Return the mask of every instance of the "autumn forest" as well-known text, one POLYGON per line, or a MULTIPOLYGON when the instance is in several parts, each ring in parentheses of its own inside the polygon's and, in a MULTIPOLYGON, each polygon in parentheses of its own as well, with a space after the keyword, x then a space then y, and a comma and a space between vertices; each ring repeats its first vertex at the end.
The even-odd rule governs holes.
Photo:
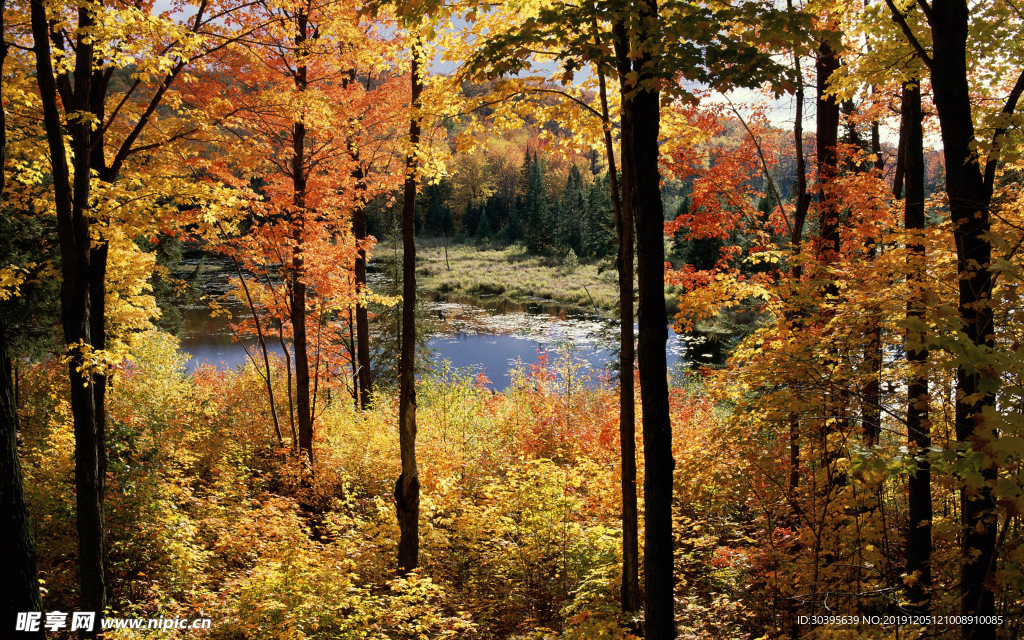
POLYGON ((1024 115, 1024 5, 1012 0, 527 0, 501 3, 451 0, 0 0, 0 638, 468 639, 1020 639, 1024 626, 1024 115))

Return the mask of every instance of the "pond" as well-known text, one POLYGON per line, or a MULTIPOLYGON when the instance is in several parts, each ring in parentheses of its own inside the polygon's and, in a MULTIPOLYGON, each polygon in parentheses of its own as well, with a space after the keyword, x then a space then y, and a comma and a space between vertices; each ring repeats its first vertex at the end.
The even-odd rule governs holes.
MULTIPOLYGON (((554 360, 559 356, 569 356, 581 366, 581 373, 589 376, 592 384, 611 375, 617 356, 618 326, 609 321, 609 313, 558 304, 543 300, 512 301, 503 297, 454 296, 425 292, 420 300, 432 322, 428 343, 435 366, 447 359, 453 367, 470 369, 487 377, 492 388, 499 389, 508 386, 513 368, 536 364, 544 357, 554 360)), ((182 349, 191 356, 186 366, 190 373, 203 362, 227 370, 243 365, 250 357, 261 358, 255 338, 246 336, 241 344, 232 333, 227 316, 213 316, 204 304, 180 309, 183 316, 182 349)), ((689 359, 708 364, 721 362, 721 345, 674 334, 670 328, 667 349, 669 369, 681 366, 689 359)), ((220 296, 227 290, 227 271, 210 271, 198 284, 207 295, 220 296)), ((238 319, 249 312, 240 302, 222 298, 220 304, 238 319)), ((275 331, 268 339, 269 350, 281 358, 284 352, 275 331)))

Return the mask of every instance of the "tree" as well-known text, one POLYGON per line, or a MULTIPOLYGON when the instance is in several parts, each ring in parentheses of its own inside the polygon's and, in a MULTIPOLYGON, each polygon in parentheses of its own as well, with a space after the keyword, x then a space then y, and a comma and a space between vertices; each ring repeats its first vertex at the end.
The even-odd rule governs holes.
MULTIPOLYGON (((923 615, 929 615, 931 595, 932 501, 930 463, 927 456, 931 443, 929 411, 926 332, 919 330, 924 323, 926 304, 919 290, 907 302, 907 319, 906 350, 910 373, 907 385, 907 426, 909 443, 918 453, 918 463, 908 482, 908 519, 910 524, 907 553, 907 573, 917 578, 907 590, 912 606, 923 615)), ((920 287, 926 277, 925 245, 910 234, 923 233, 925 226, 924 163, 921 94, 919 83, 903 82, 901 126, 905 137, 903 146, 902 173, 905 186, 904 205, 904 228, 910 236, 908 278, 920 287)))
POLYGON ((608 177, 604 176, 595 179, 586 192, 585 209, 582 222, 581 253, 592 258, 601 258, 607 254, 612 242, 612 233, 614 225, 614 219, 610 197, 610 190, 608 177))
POLYGON ((119 181, 125 171, 138 171, 137 160, 194 137, 202 127, 187 118, 170 121, 168 129, 153 127, 174 83, 180 80, 187 68, 237 38, 225 25, 234 5, 200 2, 191 14, 183 3, 184 20, 155 15, 152 6, 79 4, 34 0, 30 2, 30 27, 45 134, 49 151, 61 260, 61 318, 67 349, 72 411, 75 423, 77 519, 82 608, 101 612, 108 602, 104 563, 105 533, 103 507, 106 466, 105 400, 107 388, 106 359, 117 361, 107 350, 106 278, 112 238, 137 235, 167 221, 175 207, 197 189, 176 164, 144 162, 154 187, 147 192, 136 192, 134 184, 119 181), (132 64, 132 83, 115 91, 111 78, 132 64), (120 93, 116 107, 108 112, 108 101, 120 93), (58 28, 64 22, 76 26, 71 33, 58 28), (102 28, 108 37, 95 39, 92 32, 102 28), (65 134, 70 134, 71 144, 65 148, 65 134), (55 67, 52 57, 62 62, 55 67))
MULTIPOLYGON (((3 610, 0 621, 9 631, 16 627, 18 612, 42 611, 42 606, 36 562, 35 542, 29 513, 25 501, 22 472, 18 452, 18 413, 14 383, 12 377, 13 365, 8 348, 6 321, 0 314, 0 555, 0 561, 7 569, 8 577, 0 582, 0 600, 3 610)), ((5 110, 0 110, 0 195, 6 189, 7 156, 7 123, 5 110)), ((0 77, 3 71, 9 49, 5 24, 5 3, 0 0, 0 77)), ((41 627, 32 637, 43 638, 45 634, 41 627)), ((0 297, 6 297, 10 292, 2 291, 0 297)))
POLYGON ((552 231, 550 206, 544 176, 544 171, 536 148, 531 159, 528 151, 524 163, 523 171, 526 175, 526 188, 523 203, 527 242, 527 248, 534 253, 542 253, 548 249, 552 231))
MULTIPOLYGON (((902 11, 890 0, 885 0, 893 19, 930 73, 934 101, 939 120, 946 171, 946 192, 953 222, 959 274, 958 312, 962 327, 961 338, 981 355, 994 346, 994 318, 990 302, 993 289, 992 254, 990 205, 994 188, 1001 138, 1006 132, 1006 124, 993 127, 992 148, 983 165, 977 157, 977 144, 968 57, 973 50, 968 41, 973 21, 982 22, 993 18, 985 12, 972 15, 966 3, 955 0, 938 0, 922 8, 924 24, 918 24, 916 5, 902 11), (930 36, 931 53, 924 47, 930 36)), ((990 462, 978 469, 982 482, 962 489, 963 558, 960 579, 962 616, 993 616, 995 595, 987 583, 996 552, 995 503, 991 489, 997 472, 990 462)), ((985 423, 985 414, 995 406, 994 388, 998 388, 998 380, 968 359, 960 363, 957 370, 956 439, 975 447, 996 437, 985 423)), ((1013 115, 1024 86, 1024 72, 1015 71, 1016 78, 999 111, 1005 118, 1013 115)), ((962 625, 964 639, 986 640, 995 637, 996 625, 983 623, 962 625)), ((915 436, 924 441, 920 430, 915 436)))
POLYGON ((416 458, 416 393, 415 382, 416 318, 416 286, 415 207, 418 173, 418 157, 421 131, 423 78, 427 68, 422 67, 423 47, 418 37, 411 45, 411 63, 410 72, 411 92, 409 136, 409 148, 406 163, 402 225, 403 245, 403 289, 399 403, 399 429, 402 470, 394 489, 400 532, 398 555, 398 566, 401 571, 410 571, 418 566, 419 540, 418 530, 419 512, 419 482, 416 458))
POLYGON ((357 68, 367 50, 386 60, 391 54, 386 42, 375 35, 375 24, 361 18, 355 5, 304 1, 292 6, 251 5, 240 17, 249 36, 243 41, 218 53, 218 62, 229 74, 210 74, 190 95, 196 104, 214 113, 223 124, 216 147, 220 153, 207 160, 206 171, 213 180, 236 185, 241 194, 249 194, 247 226, 231 237, 221 232, 214 244, 257 277, 249 282, 239 269, 239 298, 249 302, 252 289, 261 309, 250 303, 252 322, 238 329, 256 334, 264 352, 265 383, 272 389, 262 324, 279 325, 281 342, 286 329, 291 334, 294 359, 294 393, 289 379, 289 399, 293 399, 298 448, 311 468, 315 462, 313 445, 318 394, 343 359, 362 360, 362 366, 352 362, 361 402, 369 401, 368 325, 359 310, 366 305, 365 261, 372 242, 365 235, 365 203, 391 187, 393 181, 371 171, 378 154, 390 153, 391 140, 377 128, 365 126, 363 121, 387 117, 403 95, 396 81, 379 80, 372 92, 357 80, 357 68), (353 309, 362 349, 338 349, 346 340, 334 319, 341 308, 353 309), (236 176, 248 175, 250 184, 259 181, 254 193, 236 176), (359 149, 373 142, 376 154, 362 154, 359 149))
POLYGON ((675 588, 672 531, 672 496, 674 460, 672 456, 666 353, 667 330, 664 299, 664 218, 661 201, 659 164, 660 92, 654 83, 655 47, 661 36, 657 29, 658 9, 655 1, 639 5, 629 29, 621 22, 615 24, 615 48, 622 98, 622 142, 623 208, 630 210, 635 221, 638 266, 638 364, 642 409, 645 467, 644 496, 645 542, 644 546, 645 586, 645 636, 654 640, 676 637, 674 613, 675 588), (635 87, 629 82, 634 73, 635 87))

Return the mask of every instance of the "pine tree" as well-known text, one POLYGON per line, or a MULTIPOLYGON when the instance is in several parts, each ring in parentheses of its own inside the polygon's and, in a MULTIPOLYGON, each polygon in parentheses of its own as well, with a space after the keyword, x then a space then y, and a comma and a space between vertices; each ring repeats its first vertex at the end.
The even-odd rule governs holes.
POLYGON ((491 233, 491 227, 487 210, 487 207, 481 207, 479 215, 479 220, 475 232, 475 237, 480 240, 486 240, 490 239, 491 233))
POLYGON ((479 218, 481 214, 481 208, 474 206, 471 202, 467 202, 466 210, 462 217, 461 224, 461 231, 472 237, 476 233, 479 222, 479 218))
POLYGON ((531 159, 528 152, 524 168, 527 186, 524 201, 524 215, 526 223, 526 237, 528 250, 533 253, 542 253, 548 248, 552 231, 550 206, 544 181, 544 173, 536 151, 531 159))
POLYGON ((511 244, 523 239, 525 233, 523 227, 521 218, 517 204, 521 205, 522 200, 518 198, 511 203, 508 223, 502 230, 502 237, 504 241, 511 244))
POLYGON ((582 224, 586 211, 587 201, 581 174, 577 166, 573 164, 567 177, 562 197, 554 210, 555 216, 555 245, 560 254, 565 254, 571 250, 578 254, 586 255, 581 246, 582 224))
POLYGON ((612 245, 614 236, 614 219, 610 194, 609 178, 606 176, 596 180, 591 184, 586 196, 586 207, 582 225, 581 240, 582 255, 591 258, 600 258, 606 255, 612 245))

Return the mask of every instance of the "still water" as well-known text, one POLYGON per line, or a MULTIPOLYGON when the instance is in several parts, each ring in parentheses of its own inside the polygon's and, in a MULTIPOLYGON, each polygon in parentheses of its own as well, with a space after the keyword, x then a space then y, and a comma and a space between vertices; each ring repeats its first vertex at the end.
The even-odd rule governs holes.
MULTIPOLYGON (((594 383, 610 375, 609 367, 617 358, 615 347, 618 337, 618 327, 608 321, 608 313, 540 301, 514 302, 502 297, 458 297, 426 293, 421 300, 431 322, 429 344, 433 365, 448 360, 452 367, 468 368, 487 377, 492 388, 501 389, 509 384, 512 369, 538 363, 545 354, 551 361, 567 354, 582 367, 581 373, 589 375, 594 383)), ((214 317, 203 304, 181 309, 184 324, 181 340, 182 349, 191 356, 186 367, 190 372, 203 363, 228 370, 242 365, 250 358, 262 359, 255 338, 246 336, 240 343, 231 331, 228 317, 214 317)), ((666 353, 670 369, 682 365, 689 358, 697 362, 714 363, 720 356, 713 346, 685 339, 670 330, 666 353)), ((230 299, 221 298, 221 305, 238 319, 249 311, 230 299)), ((223 273, 201 284, 205 292, 216 295, 222 293, 218 279, 228 280, 223 273)), ((276 332, 272 331, 267 340, 269 351, 283 358, 283 350, 276 332)))

